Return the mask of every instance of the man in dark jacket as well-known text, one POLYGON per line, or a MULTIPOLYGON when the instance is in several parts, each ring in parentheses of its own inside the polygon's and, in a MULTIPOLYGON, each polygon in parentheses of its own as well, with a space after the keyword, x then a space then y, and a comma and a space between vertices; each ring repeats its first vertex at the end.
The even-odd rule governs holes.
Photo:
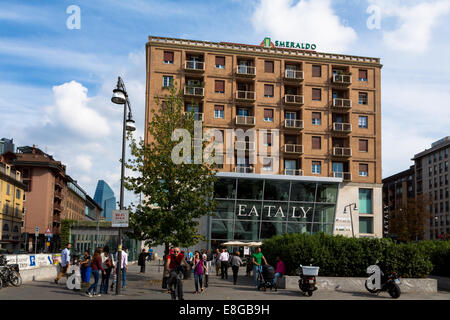
POLYGON ((142 267, 141 268, 140 273, 145 273, 145 264, 146 258, 148 254, 145 250, 146 249, 142 249, 142 251, 139 256, 138 261, 138 266, 142 267))

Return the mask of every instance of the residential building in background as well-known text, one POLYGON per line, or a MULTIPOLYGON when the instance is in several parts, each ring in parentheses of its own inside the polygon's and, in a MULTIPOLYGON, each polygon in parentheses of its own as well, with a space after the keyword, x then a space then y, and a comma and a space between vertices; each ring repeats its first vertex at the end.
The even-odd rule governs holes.
POLYGON ((0 155, 4 154, 2 153, 10 152, 14 153, 14 146, 13 139, 1 138, 0 141, 0 155))
POLYGON ((102 215, 103 208, 93 199, 87 194, 86 195, 86 220, 93 221, 98 219, 101 220, 105 220, 105 219, 102 215))
POLYGON ((86 220, 86 206, 87 200, 86 193, 77 183, 77 181, 73 180, 70 176, 66 175, 67 181, 67 198, 65 204, 65 209, 62 217, 63 219, 80 220, 86 220))
MULTIPOLYGON (((147 93, 145 126, 151 121, 151 110, 158 108, 155 99, 163 100, 169 86, 174 83, 182 90, 185 101, 185 112, 195 111, 196 119, 202 121, 204 129, 219 129, 224 135, 224 145, 232 145, 234 151, 229 162, 224 155, 224 163, 217 166, 219 180, 216 186, 216 198, 219 202, 219 207, 212 217, 204 217, 199 228, 208 240, 206 247, 213 247, 226 240, 247 240, 256 241, 287 232, 311 233, 322 232, 360 237, 382 237, 381 130, 381 59, 285 48, 267 38, 259 46, 233 43, 200 41, 150 36, 146 48, 147 93), (254 129, 258 139, 253 142, 236 142, 236 136, 224 134, 227 129, 254 129), (251 156, 259 156, 259 147, 262 143, 269 148, 265 163, 251 164, 251 156), (292 218, 294 210, 305 211, 301 218, 292 218), (357 204, 358 210, 349 209, 351 204, 357 204), (276 149, 280 156, 271 156, 276 149), (259 132, 264 132, 261 142, 259 132)), ((147 144, 152 138, 149 134, 144 137, 147 144)))
POLYGON ((104 209, 102 214, 104 218, 105 217, 107 221, 112 221, 112 211, 116 209, 116 199, 113 191, 107 183, 103 180, 99 180, 97 184, 96 190, 93 199, 104 209))

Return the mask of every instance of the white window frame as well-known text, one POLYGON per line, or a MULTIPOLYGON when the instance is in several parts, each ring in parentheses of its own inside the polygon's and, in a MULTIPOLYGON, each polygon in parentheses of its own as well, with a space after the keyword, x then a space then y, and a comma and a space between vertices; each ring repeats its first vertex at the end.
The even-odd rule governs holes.
POLYGON ((321 163, 317 164, 312 164, 312 174, 321 174, 321 163), (320 170, 314 170, 318 168, 320 170))
POLYGON ((367 129, 368 127, 368 117, 366 116, 359 116, 358 119, 358 126, 359 128, 363 128, 367 129), (362 126, 363 123, 362 123, 361 119, 365 119, 365 126, 362 126))
POLYGON ((224 110, 214 110, 214 118, 219 119, 224 119, 224 110))
POLYGON ((173 84, 173 76, 163 76, 163 86, 164 88, 169 87, 170 87, 171 81, 173 84), (166 81, 167 77, 169 80, 169 85, 166 85, 166 81))

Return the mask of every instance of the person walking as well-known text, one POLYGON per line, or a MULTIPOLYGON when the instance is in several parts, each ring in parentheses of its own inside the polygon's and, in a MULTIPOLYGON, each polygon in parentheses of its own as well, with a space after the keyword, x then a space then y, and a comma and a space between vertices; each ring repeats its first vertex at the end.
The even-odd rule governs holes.
POLYGON ((61 256, 61 263, 60 261, 61 270, 57 277, 54 280, 55 284, 58 284, 58 282, 62 276, 66 274, 70 266, 70 255, 71 243, 68 243, 65 249, 62 251, 61 256))
POLYGON ((204 291, 203 284, 203 276, 204 270, 206 266, 204 262, 203 257, 198 251, 196 251, 193 260, 195 290, 194 294, 198 294, 199 292, 199 284, 200 286, 201 293, 205 292, 204 291))
POLYGON ((240 257, 240 252, 238 251, 234 253, 231 259, 231 264, 233 275, 233 284, 236 285, 239 268, 243 263, 240 257))
POLYGON ((276 258, 277 263, 275 271, 275 273, 273 281, 273 286, 275 287, 275 291, 277 291, 278 283, 278 279, 284 275, 285 273, 285 265, 284 263, 278 255, 276 258))
POLYGON ((146 257, 148 256, 148 252, 147 254, 144 247, 141 252, 138 258, 138 266, 140 266, 140 273, 144 274, 145 272, 145 267, 146 257))
POLYGON ((228 271, 229 253, 228 254, 227 249, 224 248, 223 250, 222 248, 222 252, 220 255, 220 260, 222 277, 220 278, 224 279, 228 279, 228 271))
POLYGON ((262 261, 264 261, 264 264, 267 264, 267 262, 262 252, 260 247, 259 246, 256 250, 256 252, 252 254, 253 271, 254 279, 254 283, 256 288, 258 288, 258 277, 259 273, 262 273, 262 261))
POLYGON ((91 266, 91 258, 90 254, 88 250, 86 250, 85 249, 84 254, 80 263, 80 270, 82 283, 88 283, 90 282, 91 266))
POLYGON ((221 274, 221 268, 220 255, 221 253, 219 249, 217 248, 214 256, 214 260, 216 269, 216 276, 222 275, 221 274))
POLYGON ((105 272, 102 275, 101 283, 100 288, 100 293, 108 294, 109 281, 111 274, 111 273, 114 268, 114 263, 113 258, 110 252, 109 247, 108 245, 105 245, 102 251, 101 256, 102 262, 102 266, 105 272))
POLYGON ((102 262, 101 254, 102 250, 101 248, 97 248, 94 253, 94 254, 92 258, 91 269, 92 267, 92 273, 94 277, 94 283, 90 286, 86 292, 86 295, 90 297, 97 296, 101 296, 101 294, 97 294, 97 289, 99 278, 99 271, 100 269, 102 273, 102 277, 105 273, 105 270, 103 269, 102 262))
POLYGON ((209 270, 211 270, 211 257, 209 249, 203 252, 203 259, 205 263, 205 267, 206 265, 204 272, 205 279, 204 284, 205 284, 204 287, 207 288, 209 284, 209 270))
MULTIPOLYGON (((125 289, 126 289, 126 276, 128 260, 127 250, 124 246, 122 250, 121 263, 117 262, 116 265, 116 269, 120 265, 122 277, 122 288, 125 289)), ((116 253, 116 257, 115 260, 118 261, 118 253, 116 253)), ((116 279, 116 282, 119 283, 120 279, 116 279)))

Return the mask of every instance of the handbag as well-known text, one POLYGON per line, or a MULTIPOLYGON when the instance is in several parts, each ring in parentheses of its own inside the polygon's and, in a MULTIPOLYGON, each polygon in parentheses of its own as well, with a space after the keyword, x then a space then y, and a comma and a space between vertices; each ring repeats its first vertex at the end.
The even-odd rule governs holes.
POLYGON ((109 255, 107 259, 105 262, 106 267, 108 268, 112 268, 113 266, 111 259, 111 258, 109 255))

